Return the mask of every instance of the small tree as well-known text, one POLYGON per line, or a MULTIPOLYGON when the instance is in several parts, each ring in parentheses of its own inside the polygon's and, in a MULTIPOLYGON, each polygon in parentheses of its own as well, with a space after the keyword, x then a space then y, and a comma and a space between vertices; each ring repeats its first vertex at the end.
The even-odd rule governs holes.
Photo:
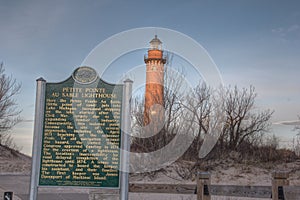
POLYGON ((211 103, 212 90, 204 83, 206 82, 200 82, 194 89, 194 90, 190 92, 191 93, 187 95, 186 100, 182 101, 181 104, 183 108, 189 111, 189 116, 184 120, 186 121, 190 121, 189 123, 191 124, 194 130, 195 138, 193 145, 192 145, 187 153, 192 155, 187 155, 190 156, 194 156, 197 160, 197 157, 195 157, 198 153, 201 147, 204 135, 208 134, 211 125, 210 120, 210 118, 212 114, 212 101, 211 103))
MULTIPOLYGON (((151 119, 149 124, 145 126, 144 123, 144 96, 138 96, 133 99, 132 118, 133 125, 132 127, 134 136, 137 136, 132 139, 132 148, 135 150, 141 150, 145 152, 150 152, 158 149, 163 147, 169 143, 172 139, 179 131, 182 127, 182 120, 184 112, 180 103, 185 96, 184 92, 186 92, 186 85, 184 82, 184 76, 176 71, 169 68, 165 67, 164 88, 164 105, 162 105, 164 114, 164 118, 161 122, 159 118, 151 119)), ((154 99, 157 97, 155 95, 151 97, 154 99)))
POLYGON ((224 109, 226 120, 221 138, 224 140, 227 145, 227 149, 232 150, 237 150, 245 141, 252 145, 257 140, 261 133, 266 132, 270 126, 270 119, 273 113, 273 112, 269 110, 259 111, 255 110, 255 102, 256 94, 254 91, 254 87, 250 86, 249 90, 244 88, 240 90, 236 87, 232 88, 234 89, 229 88, 225 90, 225 96, 224 109))
POLYGON ((0 144, 4 145, 11 144, 11 137, 8 131, 12 129, 20 120, 20 119, 19 115, 21 111, 17 108, 17 106, 16 102, 14 98, 19 92, 21 88, 21 84, 17 83, 16 79, 15 79, 10 76, 8 76, 4 73, 5 71, 3 64, 2 62, 0 65, 0 144))
POLYGON ((294 131, 297 131, 296 135, 293 139, 293 145, 294 151, 296 154, 296 155, 300 157, 300 116, 298 116, 298 121, 295 126, 294 129, 294 131))

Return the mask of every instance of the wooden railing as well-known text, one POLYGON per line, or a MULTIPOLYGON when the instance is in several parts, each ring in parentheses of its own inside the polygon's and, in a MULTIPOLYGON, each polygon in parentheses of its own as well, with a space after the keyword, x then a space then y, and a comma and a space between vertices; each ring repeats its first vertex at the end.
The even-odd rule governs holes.
POLYGON ((275 200, 300 200, 300 186, 289 186, 289 182, 288 180, 289 174, 286 172, 276 172, 272 173, 272 186, 256 186, 216 185, 211 185, 211 175, 205 172, 201 172, 197 174, 197 184, 154 184, 134 183, 130 183, 129 192, 136 193, 158 193, 181 194, 193 194, 197 195, 197 200, 211 200, 211 196, 223 196, 242 197, 259 198, 263 198, 275 200))

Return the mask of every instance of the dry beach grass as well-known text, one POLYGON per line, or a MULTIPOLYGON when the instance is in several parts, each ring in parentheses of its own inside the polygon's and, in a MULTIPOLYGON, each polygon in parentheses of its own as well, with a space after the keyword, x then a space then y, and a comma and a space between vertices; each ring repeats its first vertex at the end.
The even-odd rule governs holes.
POLYGON ((17 174, 15 173, 24 174, 30 174, 31 166, 31 158, 28 156, 23 154, 4 146, 0 145, 0 174, 8 174, 12 173, 17 174))

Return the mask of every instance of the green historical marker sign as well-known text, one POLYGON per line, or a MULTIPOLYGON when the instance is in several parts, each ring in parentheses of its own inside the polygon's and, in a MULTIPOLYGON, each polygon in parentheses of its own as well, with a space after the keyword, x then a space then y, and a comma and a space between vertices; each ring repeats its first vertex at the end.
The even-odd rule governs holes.
POLYGON ((94 187, 119 188, 119 175, 121 135, 122 99, 123 91, 123 85, 117 85, 109 84, 100 79, 94 69, 87 67, 80 67, 75 70, 71 77, 64 81, 59 83, 46 83, 44 119, 42 141, 39 182, 39 186, 73 186, 94 187))

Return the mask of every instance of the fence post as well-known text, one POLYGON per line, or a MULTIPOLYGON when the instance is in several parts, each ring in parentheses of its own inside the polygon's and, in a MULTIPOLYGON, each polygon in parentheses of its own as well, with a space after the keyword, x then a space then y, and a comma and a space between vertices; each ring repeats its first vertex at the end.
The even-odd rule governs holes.
POLYGON ((197 200, 211 200, 211 196, 209 188, 210 188, 211 181, 211 177, 210 173, 206 172, 198 172, 197 175, 197 200))
POLYGON ((284 200, 284 197, 283 186, 285 186, 289 185, 289 180, 287 180, 289 176, 289 173, 285 171, 276 171, 272 173, 272 200, 284 200))

